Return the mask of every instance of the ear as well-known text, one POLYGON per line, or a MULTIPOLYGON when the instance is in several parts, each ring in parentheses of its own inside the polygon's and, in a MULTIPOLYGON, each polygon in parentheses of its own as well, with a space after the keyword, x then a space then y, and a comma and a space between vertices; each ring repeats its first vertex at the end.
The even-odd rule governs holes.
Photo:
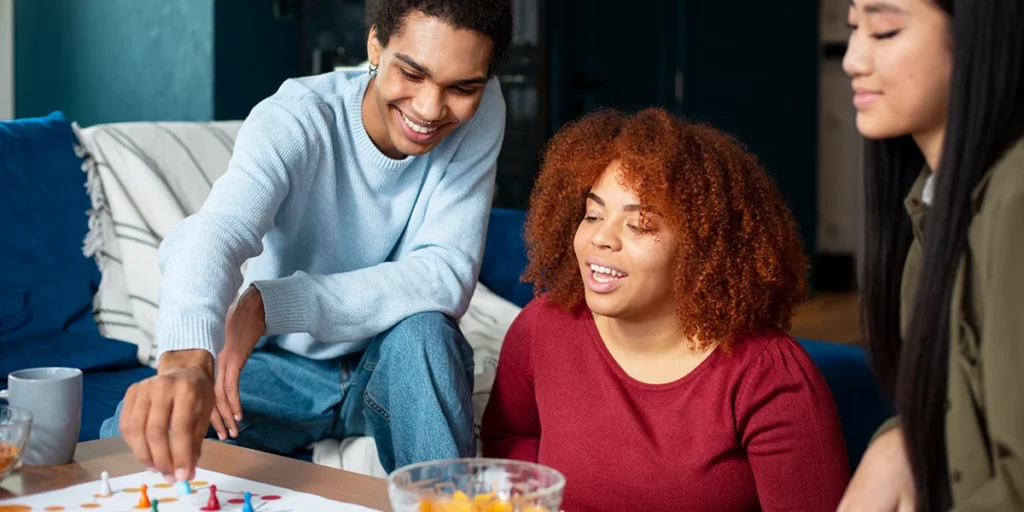
POLYGON ((375 26, 370 28, 367 41, 367 54, 369 63, 373 66, 379 66, 381 54, 383 49, 378 37, 377 27, 375 26))

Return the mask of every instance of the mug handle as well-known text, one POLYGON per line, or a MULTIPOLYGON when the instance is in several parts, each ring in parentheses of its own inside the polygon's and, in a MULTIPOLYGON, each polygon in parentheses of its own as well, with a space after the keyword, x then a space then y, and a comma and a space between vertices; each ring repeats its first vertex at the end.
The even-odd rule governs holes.
POLYGON ((4 390, 0 390, 0 400, 7 401, 9 401, 8 395, 8 391, 9 390, 5 389, 4 390))

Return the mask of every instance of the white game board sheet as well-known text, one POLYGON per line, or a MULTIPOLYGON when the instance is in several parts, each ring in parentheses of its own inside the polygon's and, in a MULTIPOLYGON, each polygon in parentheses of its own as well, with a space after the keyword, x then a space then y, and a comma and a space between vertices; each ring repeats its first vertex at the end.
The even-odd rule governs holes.
POLYGON ((303 512, 307 511, 376 512, 366 507, 329 500, 325 498, 197 468, 195 479, 190 482, 192 494, 182 496, 182 486, 166 484, 159 474, 143 472, 108 479, 112 495, 101 496, 102 484, 100 480, 36 495, 0 500, 0 512, 50 512, 67 511, 126 512, 153 511, 152 501, 157 500, 157 512, 198 512, 208 505, 212 484, 215 488, 221 511, 241 512, 244 505, 244 493, 249 492, 253 512, 303 512), (145 484, 147 498, 151 503, 150 507, 139 507, 142 497, 141 488, 145 484))

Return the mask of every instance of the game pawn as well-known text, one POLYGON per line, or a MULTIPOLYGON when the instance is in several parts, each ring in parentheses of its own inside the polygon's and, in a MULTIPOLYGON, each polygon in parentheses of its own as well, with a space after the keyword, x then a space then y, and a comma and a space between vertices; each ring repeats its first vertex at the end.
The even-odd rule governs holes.
POLYGON ((206 506, 199 509, 205 512, 213 511, 217 511, 221 510, 221 509, 217 495, 217 489, 216 485, 210 485, 209 487, 210 495, 206 506))
POLYGON ((109 483, 109 475, 107 471, 103 471, 101 474, 101 489, 97 496, 108 497, 113 494, 109 483))
POLYGON ((179 483, 179 496, 186 497, 192 494, 192 489, 189 480, 184 480, 179 483))
POLYGON ((152 507, 151 512, 158 512, 158 506, 159 500, 157 499, 153 499, 152 502, 152 507))
POLYGON ((244 494, 244 502, 242 512, 254 512, 251 503, 251 493, 247 491, 244 494))
POLYGON ((143 484, 140 487, 140 498, 138 503, 135 509, 150 509, 152 505, 148 496, 148 489, 147 485, 143 484))

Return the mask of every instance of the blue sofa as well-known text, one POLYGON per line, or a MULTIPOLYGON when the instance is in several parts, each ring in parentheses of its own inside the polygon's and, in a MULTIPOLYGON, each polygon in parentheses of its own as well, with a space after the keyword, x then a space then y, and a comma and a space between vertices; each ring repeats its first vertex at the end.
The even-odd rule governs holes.
MULTIPOLYGON (((18 240, 17 251, 0 252, 0 379, 0 388, 6 387, 6 374, 15 369, 40 366, 73 366, 83 368, 85 397, 80 442, 98 438, 100 424, 112 414, 127 388, 133 383, 154 374, 153 370, 137 362, 134 345, 101 337, 91 314, 91 297, 99 283, 99 273, 92 261, 82 257, 81 244, 86 231, 86 216, 82 213, 90 207, 83 185, 85 176, 72 149, 76 139, 63 115, 57 112, 44 118, 0 123, 0 184, 0 230, 7 240, 18 240)), ((891 407, 874 378, 861 349, 809 340, 800 340, 823 372, 837 401, 852 466, 857 464, 873 431, 891 414, 891 407)), ((491 213, 480 279, 490 290, 523 307, 533 296, 531 286, 518 280, 526 264, 526 253, 522 238, 524 211, 495 208, 491 213)))

